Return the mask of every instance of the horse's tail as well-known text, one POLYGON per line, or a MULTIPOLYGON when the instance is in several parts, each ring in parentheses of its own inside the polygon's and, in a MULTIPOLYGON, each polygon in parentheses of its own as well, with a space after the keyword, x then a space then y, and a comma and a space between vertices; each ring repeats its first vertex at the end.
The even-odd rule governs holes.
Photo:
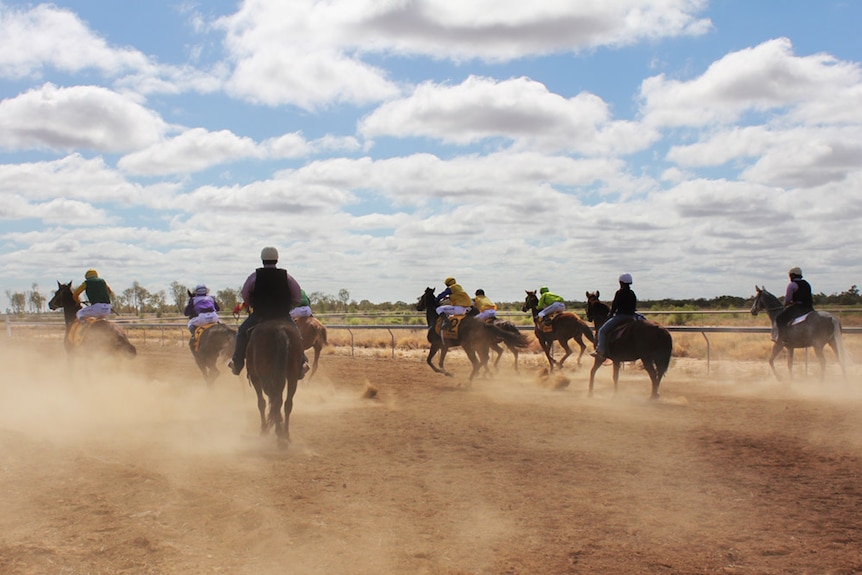
POLYGON ((670 333, 667 329, 657 326, 656 344, 657 348, 655 356, 655 367, 659 378, 663 377, 666 373, 669 367, 673 346, 672 337, 670 333))
POLYGON ((589 324, 581 320, 577 323, 581 332, 591 343, 596 344, 596 340, 592 329, 589 324))
POLYGON ((842 328, 840 322, 836 317, 832 316, 833 333, 833 337, 835 344, 836 355, 838 356, 838 362, 844 371, 847 358, 846 354, 846 350, 843 343, 842 328))
POLYGON ((500 327, 494 324, 484 324, 485 329, 491 330, 495 336, 503 340, 503 342, 517 348, 526 348, 530 345, 528 339, 515 327, 514 331, 500 327))

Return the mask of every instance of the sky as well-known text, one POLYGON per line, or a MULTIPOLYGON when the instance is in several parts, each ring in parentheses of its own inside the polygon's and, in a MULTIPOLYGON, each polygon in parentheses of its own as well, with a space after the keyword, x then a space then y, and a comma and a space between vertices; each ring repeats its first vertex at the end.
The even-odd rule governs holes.
POLYGON ((519 301, 542 285, 572 301, 598 289, 609 300, 622 273, 631 273, 640 299, 750 296, 756 285, 783 294, 789 267, 800 266, 816 293, 839 293, 862 281, 862 248, 859 241, 862 186, 862 2, 847 0, 756 2, 748 0, 470 0, 432 0, 60 1, 49 4, 0 1, 0 290, 15 293, 38 285, 45 296, 61 281, 79 283, 92 267, 118 292, 137 282, 151 292, 169 289, 170 283, 237 289, 258 265, 261 248, 274 245, 284 266, 307 291, 335 295, 346 289, 353 301, 411 301, 452 275, 471 294, 480 287, 495 301, 519 301))

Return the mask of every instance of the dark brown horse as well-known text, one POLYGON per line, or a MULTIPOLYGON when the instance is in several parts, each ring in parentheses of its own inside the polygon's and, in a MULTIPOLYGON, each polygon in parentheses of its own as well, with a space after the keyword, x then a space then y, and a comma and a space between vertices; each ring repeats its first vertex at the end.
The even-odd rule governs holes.
POLYGON ((248 378, 256 393, 261 425, 261 434, 265 434, 272 425, 275 429, 279 447, 286 447, 290 440, 289 433, 289 418, 292 411, 294 397, 303 364, 303 351, 301 335, 293 322, 288 319, 273 319, 263 321, 252 328, 247 345, 247 360, 246 365, 248 378), (267 398, 269 402, 269 411, 267 416, 266 409, 267 398), (286 399, 284 396, 285 383, 287 387, 286 399), (282 404, 284 408, 284 419, 281 414, 282 404))
MULTIPOLYGON (((497 354, 493 364, 494 368, 496 369, 501 358, 504 350, 499 344, 502 343, 514 355, 514 370, 518 372, 519 346, 509 342, 501 338, 498 338, 490 344, 491 349, 497 354)), ((518 328, 512 321, 494 318, 490 323, 502 330, 512 333, 521 334, 518 328)))
MULTIPOLYGON (((613 362, 613 376, 615 393, 618 388, 620 366, 622 362, 641 360, 645 370, 649 374, 652 386, 651 399, 658 399, 660 383, 669 366, 672 350, 672 337, 668 330, 652 322, 645 320, 634 320, 620 325, 608 334, 606 355, 596 357, 590 373, 589 394, 593 393, 595 374, 607 358, 613 362)), ((595 300, 592 305, 605 305, 595 300)))
POLYGON ((319 359, 322 349, 327 343, 327 332, 326 328, 320 321, 313 317, 298 317, 294 319, 300 331, 303 343, 304 349, 314 348, 314 357, 312 366, 308 378, 311 379, 314 375, 318 368, 319 359))
POLYGON ((445 370, 444 361, 449 348, 459 346, 465 351, 472 365, 470 380, 484 367, 486 375, 490 373, 488 366, 489 350, 494 342, 501 341, 516 348, 527 348, 526 338, 518 331, 513 332, 504 330, 492 324, 486 323, 470 315, 464 316, 461 320, 453 323, 457 329, 458 338, 453 339, 442 337, 439 331, 436 297, 434 293, 434 288, 428 287, 417 303, 417 311, 425 311, 428 328, 427 339, 431 346, 426 362, 434 371, 451 377, 453 374, 445 370), (438 351, 440 352, 439 367, 434 365, 433 360, 438 351))
POLYGON ((72 289, 72 283, 63 284, 58 281, 58 288, 48 305, 51 310, 63 309, 65 324, 64 346, 69 357, 80 354, 88 354, 92 355, 105 354, 112 356, 127 357, 136 357, 136 348, 129 341, 124 331, 112 322, 105 319, 99 319, 92 321, 79 321, 76 316, 77 311, 81 309, 81 304, 75 300, 72 289))
POLYGON ((596 293, 586 292, 586 299, 585 310, 587 321, 593 322, 594 328, 596 334, 601 326, 605 323, 610 314, 610 307, 599 300, 600 293, 597 289, 596 293))
POLYGON ((199 341, 193 336, 189 342, 189 346, 196 363, 207 383, 212 384, 220 374, 217 365, 220 359, 225 360, 233 353, 236 337, 236 331, 224 323, 215 323, 200 331, 195 332, 200 334, 199 341))
MULTIPOLYGON (((812 312, 806 319, 794 325, 789 326, 775 342, 769 360, 769 365, 776 378, 780 379, 774 365, 774 360, 783 348, 787 350, 787 364, 790 378, 792 374, 794 349, 813 347, 821 366, 820 376, 822 381, 825 377, 826 361, 823 348, 828 344, 835 354, 844 376, 846 377, 845 358, 841 324, 837 318, 826 312, 812 312)), ((775 331, 777 316, 785 308, 777 297, 761 287, 755 286, 756 296, 750 312, 755 316, 761 311, 766 311, 775 331)))
POLYGON ((535 291, 525 290, 526 296, 522 311, 531 311, 535 326, 535 335, 541 346, 548 360, 551 372, 556 364, 557 368, 562 368, 565 361, 573 353, 567 342, 573 338, 580 348, 576 363, 581 364, 581 359, 586 349, 586 345, 583 340, 584 336, 590 343, 595 343, 595 339, 589 325, 572 312, 562 312, 552 317, 551 331, 544 331, 542 321, 538 317, 539 311, 537 307, 539 299, 535 291), (554 341, 559 342, 565 352, 562 358, 558 362, 552 358, 551 353, 554 341))

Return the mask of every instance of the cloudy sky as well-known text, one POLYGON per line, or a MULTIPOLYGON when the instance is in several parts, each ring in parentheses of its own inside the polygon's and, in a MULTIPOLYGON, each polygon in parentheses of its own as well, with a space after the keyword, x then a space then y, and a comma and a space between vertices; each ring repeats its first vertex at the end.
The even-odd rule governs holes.
POLYGON ((238 0, 102 2, 62 0, 49 4, 0 1, 0 290, 24 291, 37 282, 45 293, 59 280, 79 282, 92 266, 119 292, 137 281, 151 291, 167 290, 171 282, 236 288, 259 263, 260 248, 271 244, 306 291, 333 294, 347 288, 353 300, 414 301, 424 289, 454 275, 470 293, 480 287, 499 301, 521 300, 524 291, 544 285, 572 300, 598 288, 610 298, 620 272, 630 272, 640 298, 751 296, 755 283, 783 293, 787 269, 798 264, 817 292, 836 293, 862 282, 862 64, 862 3, 851 0, 756 2, 749 0, 469 0, 238 0))

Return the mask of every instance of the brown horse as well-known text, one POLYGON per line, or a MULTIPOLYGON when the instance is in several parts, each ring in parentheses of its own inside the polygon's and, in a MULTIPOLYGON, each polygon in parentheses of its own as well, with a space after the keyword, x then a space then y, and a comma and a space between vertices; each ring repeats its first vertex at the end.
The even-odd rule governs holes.
POLYGON ((322 349, 327 343, 327 332, 326 328, 320 321, 313 317, 298 317, 294 320, 300 331, 303 343, 304 349, 314 348, 314 357, 312 367, 309 376, 309 380, 313 377, 318 368, 318 364, 322 349))
MULTIPOLYGON (((595 374, 607 358, 613 362, 614 392, 618 390, 619 371, 622 362, 641 360, 645 369, 650 377, 652 386, 651 399, 658 399, 660 383, 669 366, 672 350, 672 337, 668 330, 652 322, 645 320, 634 320, 620 325, 608 334, 606 357, 597 356, 590 373, 589 394, 593 393, 595 374)), ((592 305, 605 305, 595 300, 592 305)))
POLYGON ((522 311, 531 311, 535 326, 535 335, 541 346, 548 360, 552 372, 556 364, 561 369, 565 361, 573 353, 567 342, 573 338, 580 348, 576 363, 581 364, 581 359, 586 349, 586 345, 583 341, 584 336, 590 343, 595 343, 595 339, 589 325, 572 312, 561 312, 553 317, 551 325, 552 329, 547 332, 543 330, 542 321, 538 317, 538 297, 535 290, 525 290, 526 296, 522 311), (564 356, 558 361, 554 360, 551 355, 554 340, 560 343, 565 352, 564 356))
MULTIPOLYGON (((501 358, 504 350, 499 344, 503 343, 508 350, 514 355, 514 370, 518 373, 519 346, 512 343, 508 342, 501 338, 498 338, 489 345, 493 351, 497 354, 493 364, 494 368, 496 369, 501 358)), ((489 322, 502 330, 512 333, 520 333, 518 327, 511 321, 496 318, 489 322)))
POLYGON ((190 338, 189 345, 192 354, 206 382, 211 385, 220 375, 217 364, 220 359, 225 359, 233 353, 236 337, 236 331, 224 323, 215 323, 200 332, 199 341, 194 337, 190 338))
MULTIPOLYGON (((821 380, 825 379, 826 360, 823 348, 828 344, 834 352, 841 368, 842 373, 846 378, 845 358, 846 354, 843 343, 841 324, 837 318, 826 312, 812 312, 802 322, 786 327, 786 332, 775 342, 769 360, 769 365, 776 378, 780 379, 773 362, 782 349, 787 349, 787 364, 790 378, 792 374, 794 349, 813 347, 821 366, 820 375, 821 380)), ((750 313, 755 316, 761 311, 765 311, 768 315, 775 331, 778 314, 785 308, 778 298, 763 287, 755 286, 756 294, 750 313)))
POLYGON ((71 286, 72 282, 64 285, 58 281, 58 288, 48 305, 51 310, 63 309, 65 324, 65 331, 64 344, 68 357, 79 354, 105 354, 130 358, 136 356, 136 348, 129 341, 124 331, 113 323, 105 319, 99 319, 92 321, 79 321, 76 316, 77 311, 81 309, 81 304, 75 300, 71 286))
POLYGON ((289 418, 292 411, 293 401, 303 364, 303 351, 301 335, 293 322, 288 319, 273 319, 263 321, 251 329, 247 346, 247 376, 256 393, 261 425, 261 434, 265 434, 272 425, 275 429, 279 447, 285 447, 290 443, 289 430, 289 418), (266 416, 266 401, 264 393, 269 401, 269 412, 266 416), (287 387, 286 399, 284 397, 285 383, 287 387), (284 419, 281 414, 282 404, 284 408, 284 419))
POLYGON ((425 311, 428 326, 427 339, 431 346, 426 362, 434 371, 451 377, 453 374, 445 370, 444 363, 447 352, 450 347, 461 346, 472 364, 470 382, 482 367, 487 375, 491 373, 488 367, 489 350, 494 342, 501 341, 516 348, 527 348, 526 338, 518 331, 512 332, 504 330, 492 324, 486 323, 470 315, 465 316, 456 324, 458 337, 454 339, 443 337, 437 329, 438 318, 436 298, 434 288, 428 287, 417 303, 417 311, 425 311), (440 351, 439 368, 433 364, 433 357, 440 351))

